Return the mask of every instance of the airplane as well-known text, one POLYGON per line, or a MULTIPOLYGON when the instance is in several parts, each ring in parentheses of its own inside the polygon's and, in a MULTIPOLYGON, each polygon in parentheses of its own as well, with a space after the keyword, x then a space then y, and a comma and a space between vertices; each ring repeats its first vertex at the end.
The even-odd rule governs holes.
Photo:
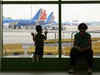
POLYGON ((58 27, 58 25, 55 21, 54 13, 52 12, 51 12, 47 19, 45 23, 41 25, 43 29, 57 29, 58 27))
POLYGON ((39 9, 39 10, 34 17, 30 20, 18 20, 16 26, 27 26, 39 24, 45 21, 46 19, 46 11, 42 9, 39 9))
POLYGON ((4 28, 10 28, 8 27, 12 24, 16 24, 16 20, 9 18, 3 18, 3 23, 2 21, 3 25, 4 28))
POLYGON ((45 10, 40 8, 34 17, 31 19, 26 20, 24 19, 17 20, 6 18, 3 19, 3 25, 5 25, 9 24, 9 25, 13 23, 17 26, 25 26, 29 25, 27 26, 39 24, 44 24, 44 23, 46 19, 46 17, 47 15, 45 10))
POLYGON ((46 10, 42 10, 39 17, 37 21, 38 24, 41 25, 45 24, 47 17, 46 10))
MULTIPOLYGON (((54 28, 56 28, 58 24, 55 22, 55 19, 54 14, 52 11, 48 17, 47 18, 46 10, 40 8, 34 17, 30 20, 22 20, 24 19, 20 20, 22 19, 18 20, 15 20, 11 19, 13 20, 9 19, 10 20, 12 21, 6 22, 7 23, 8 23, 12 25, 11 23, 12 23, 17 27, 24 26, 31 26, 35 25, 33 26, 40 25, 44 28, 51 28, 49 27, 54 28), (16 23, 13 23, 14 21, 16 23)), ((4 20, 3 21, 4 23, 4 20)))
POLYGON ((16 22, 17 21, 9 18, 3 18, 3 24, 8 23, 16 22))
POLYGON ((36 25, 34 26, 39 25, 40 25, 44 28, 45 27, 53 27, 51 26, 56 27, 54 26, 58 27, 56 26, 57 24, 55 21, 54 13, 52 11, 48 17, 47 18, 46 10, 40 9, 37 13, 32 19, 33 20, 23 20, 17 21, 19 22, 15 25, 18 26, 29 26, 36 25))
POLYGON ((55 23, 54 19, 55 21, 55 18, 53 12, 51 12, 50 15, 49 15, 47 20, 46 23, 47 24, 55 23))

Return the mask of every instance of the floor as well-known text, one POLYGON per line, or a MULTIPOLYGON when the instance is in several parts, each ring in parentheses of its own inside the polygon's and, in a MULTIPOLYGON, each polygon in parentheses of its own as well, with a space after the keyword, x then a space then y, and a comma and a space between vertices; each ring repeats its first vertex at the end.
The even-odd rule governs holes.
MULTIPOLYGON (((80 74, 70 74, 66 72, 0 72, 0 75, 86 75, 86 74, 82 74, 84 73, 80 74)), ((96 72, 91 75, 100 75, 100 72, 96 72)), ((89 74, 87 74, 87 75, 88 75, 89 74)))

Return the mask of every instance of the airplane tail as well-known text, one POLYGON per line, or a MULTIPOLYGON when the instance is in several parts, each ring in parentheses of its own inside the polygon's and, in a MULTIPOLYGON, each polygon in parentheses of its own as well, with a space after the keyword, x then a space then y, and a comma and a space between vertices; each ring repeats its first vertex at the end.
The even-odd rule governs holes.
POLYGON ((40 13, 40 15, 38 19, 38 23, 41 25, 45 24, 45 22, 47 18, 46 10, 44 10, 42 9, 40 13))
POLYGON ((47 18, 46 10, 42 10, 40 16, 39 20, 40 18, 40 21, 45 21, 47 18))
POLYGON ((40 25, 45 23, 45 22, 47 18, 46 10, 40 9, 39 10, 36 14, 32 20, 33 21, 35 21, 35 24, 40 24, 40 25))
POLYGON ((46 24, 50 24, 55 22, 55 18, 53 14, 53 12, 51 12, 47 19, 46 24))
POLYGON ((39 9, 35 16, 32 18, 32 21, 37 21, 40 15, 41 9, 39 9))

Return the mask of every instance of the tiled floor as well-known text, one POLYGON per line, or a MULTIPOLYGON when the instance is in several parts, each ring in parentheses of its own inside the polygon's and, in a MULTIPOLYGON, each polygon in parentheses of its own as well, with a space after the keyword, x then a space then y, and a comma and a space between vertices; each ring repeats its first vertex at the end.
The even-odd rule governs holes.
MULTIPOLYGON (((0 75, 86 75, 86 74, 68 74, 67 72, 1 72, 0 75)), ((92 75, 100 75, 100 72, 95 72, 92 75)), ((88 75, 88 74, 87 75, 88 75)))

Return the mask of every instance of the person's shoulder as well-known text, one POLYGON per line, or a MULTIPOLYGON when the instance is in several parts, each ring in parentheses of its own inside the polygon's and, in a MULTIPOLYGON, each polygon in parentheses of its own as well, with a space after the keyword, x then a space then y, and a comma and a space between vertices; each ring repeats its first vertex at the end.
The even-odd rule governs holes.
POLYGON ((84 33, 88 36, 91 36, 89 32, 84 33))
POLYGON ((79 37, 80 37, 79 32, 76 32, 75 36, 74 34, 75 39, 79 37))
POLYGON ((80 32, 76 32, 76 35, 79 35, 80 32))
POLYGON ((86 32, 85 35, 86 37, 91 38, 91 37, 90 33, 86 32))
POLYGON ((75 36, 79 36, 79 32, 76 32, 75 36))

